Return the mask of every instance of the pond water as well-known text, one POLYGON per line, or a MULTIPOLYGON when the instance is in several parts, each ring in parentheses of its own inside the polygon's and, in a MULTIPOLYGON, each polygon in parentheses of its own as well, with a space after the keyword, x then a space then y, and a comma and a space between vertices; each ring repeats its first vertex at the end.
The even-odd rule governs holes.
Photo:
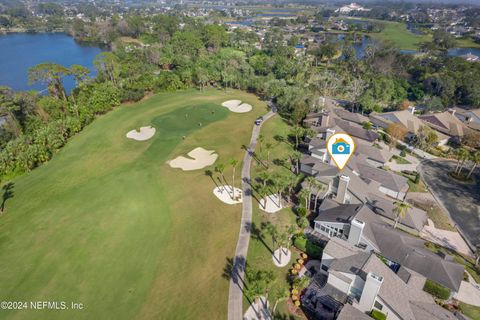
MULTIPOLYGON (((93 60, 97 54, 103 52, 100 48, 89 46, 83 46, 73 40, 74 39, 66 34, 60 33, 41 33, 36 34, 24 33, 13 33, 5 35, 0 35, 0 85, 7 86, 19 91, 32 90, 43 90, 47 87, 42 84, 28 85, 28 69, 40 63, 49 62, 54 62, 69 67, 74 64, 82 65, 88 68, 92 71, 91 75, 94 76, 93 60)), ((75 85, 73 79, 67 78, 64 83, 68 93, 75 85)))

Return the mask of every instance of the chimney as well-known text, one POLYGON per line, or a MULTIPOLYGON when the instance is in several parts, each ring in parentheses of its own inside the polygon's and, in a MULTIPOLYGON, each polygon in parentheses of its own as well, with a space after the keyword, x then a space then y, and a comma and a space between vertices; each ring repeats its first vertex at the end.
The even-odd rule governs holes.
POLYGON ((455 115, 455 111, 456 113, 455 109, 451 108, 449 108, 448 111, 451 115, 455 115))
MULTIPOLYGON (((321 119, 321 121, 320 126, 323 127, 328 127, 329 125, 329 121, 330 117, 328 112, 323 112, 321 119)), ((328 133, 328 130, 327 131, 328 133)))
POLYGON ((374 306, 375 300, 383 282, 383 277, 376 275, 370 271, 366 277, 365 283, 359 303, 358 309, 363 312, 370 312, 374 306))
POLYGON ((355 218, 353 218, 350 225, 350 228, 348 236, 348 242, 352 244, 353 245, 358 245, 360 242, 361 236, 362 236, 365 223, 355 218))
MULTIPOLYGON (((335 134, 335 130, 330 128, 326 130, 326 131, 325 141, 329 141, 328 140, 331 136, 335 134)), ((322 121, 323 123, 323 119, 322 117, 322 121)))
POLYGON ((348 186, 350 178, 348 176, 342 175, 339 178, 339 180, 336 197, 335 200, 340 203, 345 203, 346 198, 348 190, 348 186))
POLYGON ((415 110, 415 106, 410 106, 407 108, 411 114, 414 114, 415 110))

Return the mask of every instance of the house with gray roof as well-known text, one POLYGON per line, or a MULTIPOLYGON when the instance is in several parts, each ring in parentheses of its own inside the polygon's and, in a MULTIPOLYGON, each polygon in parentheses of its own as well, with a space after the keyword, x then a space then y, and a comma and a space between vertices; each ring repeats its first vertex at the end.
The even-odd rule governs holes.
MULTIPOLYGON (((440 256, 432 252, 425 247, 425 241, 393 228, 391 224, 383 220, 381 216, 372 211, 368 204, 345 204, 341 205, 330 199, 325 199, 320 206, 314 222, 314 233, 331 239, 339 238, 366 252, 376 252, 388 260, 392 268, 398 271, 407 268, 420 274, 451 289, 454 295, 458 291, 463 277, 464 267, 452 261, 449 256, 440 256), (437 268, 430 268, 433 264, 437 268)), ((412 210, 408 214, 412 216, 412 210)))
MULTIPOLYGON (((363 316, 375 309, 385 314, 388 320, 395 319, 422 320, 429 319, 452 320, 456 318, 453 314, 437 305, 432 297, 422 290, 427 278, 413 271, 405 269, 404 272, 410 272, 410 278, 400 278, 397 273, 388 266, 373 252, 366 252, 348 242, 333 237, 324 249, 322 258, 321 273, 327 279, 322 282, 317 281, 317 291, 322 292, 322 285, 329 288, 329 292, 339 291, 336 296, 346 295, 347 299, 340 301, 343 305, 336 319, 367 319, 363 316), (357 309, 358 313, 351 308, 357 309)), ((313 286, 308 289, 315 290, 313 286)))
MULTIPOLYGON (((409 110, 395 111, 390 112, 380 113, 372 112, 369 116, 370 121, 376 126, 382 128, 386 129, 392 124, 396 123, 401 125, 406 128, 408 132, 406 138, 411 139, 415 137, 418 133, 421 127, 427 125, 427 124, 413 114, 413 109, 409 110)), ((438 141, 438 145, 445 145, 448 141, 450 137, 440 132, 437 132, 438 141)))
POLYGON ((469 128, 473 130, 480 131, 480 108, 474 109, 469 109, 457 107, 456 107, 450 110, 449 111, 469 128))
POLYGON ((454 116, 452 111, 446 111, 439 113, 432 113, 419 116, 422 121, 431 128, 437 131, 454 138, 460 138, 467 134, 469 130, 467 126, 461 121, 456 117, 454 116))
POLYGON ((382 193, 395 199, 403 200, 405 197, 409 187, 408 183, 408 179, 392 172, 377 168, 364 164, 357 164, 358 172, 362 178, 368 182, 371 181, 375 181, 380 184, 379 189, 382 193))

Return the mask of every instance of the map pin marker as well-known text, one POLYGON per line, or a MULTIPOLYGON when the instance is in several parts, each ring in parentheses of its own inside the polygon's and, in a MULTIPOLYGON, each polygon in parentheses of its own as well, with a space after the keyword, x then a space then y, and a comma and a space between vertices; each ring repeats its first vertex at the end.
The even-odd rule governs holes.
POLYGON ((330 137, 327 141, 327 150, 334 163, 338 168, 339 170, 343 170, 346 165, 354 153, 355 149, 355 143, 352 137, 345 133, 336 133, 330 137))

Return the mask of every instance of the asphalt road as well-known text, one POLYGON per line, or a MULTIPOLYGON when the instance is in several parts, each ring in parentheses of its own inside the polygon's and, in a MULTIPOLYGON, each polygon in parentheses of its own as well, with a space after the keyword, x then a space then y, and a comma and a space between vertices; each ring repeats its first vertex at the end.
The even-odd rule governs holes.
POLYGON ((447 160, 437 159, 422 161, 418 168, 425 182, 432 193, 448 212, 453 221, 455 222, 463 235, 473 246, 480 245, 480 168, 477 168, 474 173, 476 184, 461 183, 450 177, 448 173, 454 170, 456 162, 447 160))
POLYGON ((246 152, 243 160, 242 175, 242 182, 243 200, 242 215, 239 236, 237 244, 231 272, 229 291, 228 310, 228 320, 243 320, 243 281, 251 230, 252 218, 252 190, 250 184, 250 169, 252 156, 256 146, 262 124, 276 113, 270 112, 263 116, 264 122, 260 125, 254 125, 250 144, 246 152))

